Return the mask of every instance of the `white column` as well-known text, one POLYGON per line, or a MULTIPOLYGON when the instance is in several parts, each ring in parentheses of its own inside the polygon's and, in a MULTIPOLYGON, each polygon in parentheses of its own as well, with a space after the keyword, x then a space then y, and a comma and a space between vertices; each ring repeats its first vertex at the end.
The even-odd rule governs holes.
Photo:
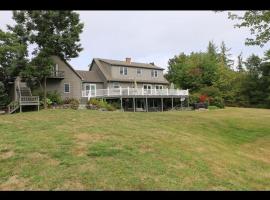
POLYGON ((122 89, 120 85, 120 95, 122 95, 122 89))
POLYGON ((129 95, 129 86, 128 88, 128 97, 129 95))
POLYGON ((108 92, 108 97, 109 95, 109 87, 107 88, 108 92))

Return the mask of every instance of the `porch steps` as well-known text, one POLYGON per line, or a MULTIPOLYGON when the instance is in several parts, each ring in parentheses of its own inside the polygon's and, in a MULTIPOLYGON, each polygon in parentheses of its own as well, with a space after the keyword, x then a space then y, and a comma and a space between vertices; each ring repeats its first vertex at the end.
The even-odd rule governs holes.
POLYGON ((81 101, 80 103, 86 105, 88 101, 88 98, 87 97, 83 97, 82 96, 81 101))
POLYGON ((86 106, 86 104, 79 104, 79 108, 77 109, 87 109, 86 106))

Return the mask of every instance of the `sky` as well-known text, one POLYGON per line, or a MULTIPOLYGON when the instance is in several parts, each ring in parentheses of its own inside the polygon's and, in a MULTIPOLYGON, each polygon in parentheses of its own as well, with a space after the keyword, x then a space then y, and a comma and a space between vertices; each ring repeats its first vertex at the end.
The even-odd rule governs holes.
MULTIPOLYGON (((79 57, 71 59, 69 62, 75 69, 82 70, 88 70, 88 66, 91 62, 93 58, 103 58, 121 60, 125 60, 126 57, 130 57, 131 61, 148 63, 153 62, 158 66, 167 69, 169 59, 183 52, 187 54, 194 52, 205 51, 209 41, 213 41, 218 46, 223 40, 227 47, 231 49, 232 59, 236 60, 237 56, 242 52, 243 57, 246 58, 253 53, 260 56, 269 48, 269 43, 262 48, 255 46, 244 46, 245 38, 250 36, 249 30, 244 28, 234 28, 235 21, 228 19, 227 12, 199 11, 77 11, 80 15, 80 19, 84 24, 84 28, 83 32, 80 36, 82 46, 84 50, 80 52, 79 57)), ((5 30, 7 24, 14 24, 11 11, 0 11, 0 29, 5 30)), ((237 11, 240 14, 244 12, 237 11)))

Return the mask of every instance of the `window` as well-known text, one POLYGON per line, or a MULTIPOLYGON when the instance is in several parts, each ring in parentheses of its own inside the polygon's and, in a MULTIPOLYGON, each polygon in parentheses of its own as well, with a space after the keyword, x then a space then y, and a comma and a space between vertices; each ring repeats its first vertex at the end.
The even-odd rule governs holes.
POLYGON ((70 84, 68 83, 64 83, 64 93, 70 93, 70 84))
POLYGON ((163 89, 163 85, 156 85, 155 88, 158 89, 163 89))
POLYGON ((142 69, 138 68, 137 69, 137 75, 140 75, 138 76, 142 75, 142 69))
POLYGON ((120 84, 117 82, 113 82, 113 88, 120 88, 120 84))
POLYGON ((127 75, 127 67, 120 67, 120 74, 123 75, 127 75))
POLYGON ((151 72, 151 76, 154 77, 158 77, 158 71, 156 70, 152 70, 151 72))

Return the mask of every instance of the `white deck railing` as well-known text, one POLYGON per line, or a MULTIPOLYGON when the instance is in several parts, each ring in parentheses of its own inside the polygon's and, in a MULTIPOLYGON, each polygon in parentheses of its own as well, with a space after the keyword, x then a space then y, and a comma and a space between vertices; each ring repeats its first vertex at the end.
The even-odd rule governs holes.
POLYGON ((134 88, 108 88, 106 89, 98 89, 93 91, 87 90, 83 90, 82 93, 82 97, 88 97, 89 100, 89 98, 98 97, 112 97, 131 96, 153 96, 157 95, 160 96, 187 96, 189 95, 189 91, 188 90, 170 89, 154 89, 134 88))

